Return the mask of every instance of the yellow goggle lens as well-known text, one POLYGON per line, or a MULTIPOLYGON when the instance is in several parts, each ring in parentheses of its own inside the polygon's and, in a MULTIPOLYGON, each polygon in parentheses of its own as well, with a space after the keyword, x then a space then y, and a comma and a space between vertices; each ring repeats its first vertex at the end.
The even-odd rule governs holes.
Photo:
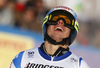
MULTIPOLYGON (((67 24, 71 24, 71 23, 70 19, 66 16, 62 15, 57 15, 59 16, 54 16, 52 19, 52 21, 57 21, 58 18, 64 18, 64 19, 67 24)), ((51 18, 51 14, 50 17, 48 18, 51 18)))

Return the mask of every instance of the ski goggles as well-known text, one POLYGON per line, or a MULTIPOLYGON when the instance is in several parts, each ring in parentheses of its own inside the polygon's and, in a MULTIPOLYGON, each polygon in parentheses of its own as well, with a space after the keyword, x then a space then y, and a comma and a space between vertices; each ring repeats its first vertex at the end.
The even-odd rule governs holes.
POLYGON ((59 15, 53 16, 54 15, 49 15, 48 21, 47 24, 52 25, 57 25, 57 24, 59 20, 63 20, 64 24, 64 26, 70 28, 70 29, 74 29, 74 20, 69 19, 67 16, 63 15, 59 15))
POLYGON ((72 15, 63 11, 64 12, 60 11, 58 11, 51 13, 48 17, 48 19, 47 24, 50 25, 57 25, 57 24, 59 20, 63 20, 64 24, 64 26, 70 28, 70 29, 74 29, 74 24, 75 20, 72 15))

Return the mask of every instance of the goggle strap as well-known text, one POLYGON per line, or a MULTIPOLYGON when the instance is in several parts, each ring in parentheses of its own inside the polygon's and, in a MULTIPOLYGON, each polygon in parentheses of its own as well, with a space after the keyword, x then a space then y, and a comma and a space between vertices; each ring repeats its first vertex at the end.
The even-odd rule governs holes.
POLYGON ((54 21, 50 22, 52 21, 47 21, 47 24, 50 25, 56 25, 58 23, 52 22, 54 21))

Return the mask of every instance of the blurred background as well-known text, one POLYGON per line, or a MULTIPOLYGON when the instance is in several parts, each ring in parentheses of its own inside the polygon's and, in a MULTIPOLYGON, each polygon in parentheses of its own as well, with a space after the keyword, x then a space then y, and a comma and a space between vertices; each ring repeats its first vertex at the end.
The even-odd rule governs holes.
POLYGON ((42 23, 43 19, 48 11, 52 8, 56 6, 66 6, 72 8, 76 13, 77 14, 80 27, 80 29, 79 33, 77 37, 73 43, 70 47, 70 50, 74 53, 80 56, 87 62, 90 67, 91 68, 100 68, 100 63, 99 65, 100 57, 100 12, 99 14, 100 10, 100 0, 0 0, 0 68, 9 68, 10 64, 15 56, 16 55, 20 52, 24 50, 36 47, 39 47, 43 41, 42 32, 42 23))

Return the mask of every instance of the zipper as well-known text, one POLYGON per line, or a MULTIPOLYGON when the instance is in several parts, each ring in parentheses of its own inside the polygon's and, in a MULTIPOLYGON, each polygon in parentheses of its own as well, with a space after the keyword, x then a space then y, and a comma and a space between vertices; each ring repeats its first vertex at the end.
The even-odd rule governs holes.
POLYGON ((54 57, 51 56, 51 61, 53 61, 54 57))

